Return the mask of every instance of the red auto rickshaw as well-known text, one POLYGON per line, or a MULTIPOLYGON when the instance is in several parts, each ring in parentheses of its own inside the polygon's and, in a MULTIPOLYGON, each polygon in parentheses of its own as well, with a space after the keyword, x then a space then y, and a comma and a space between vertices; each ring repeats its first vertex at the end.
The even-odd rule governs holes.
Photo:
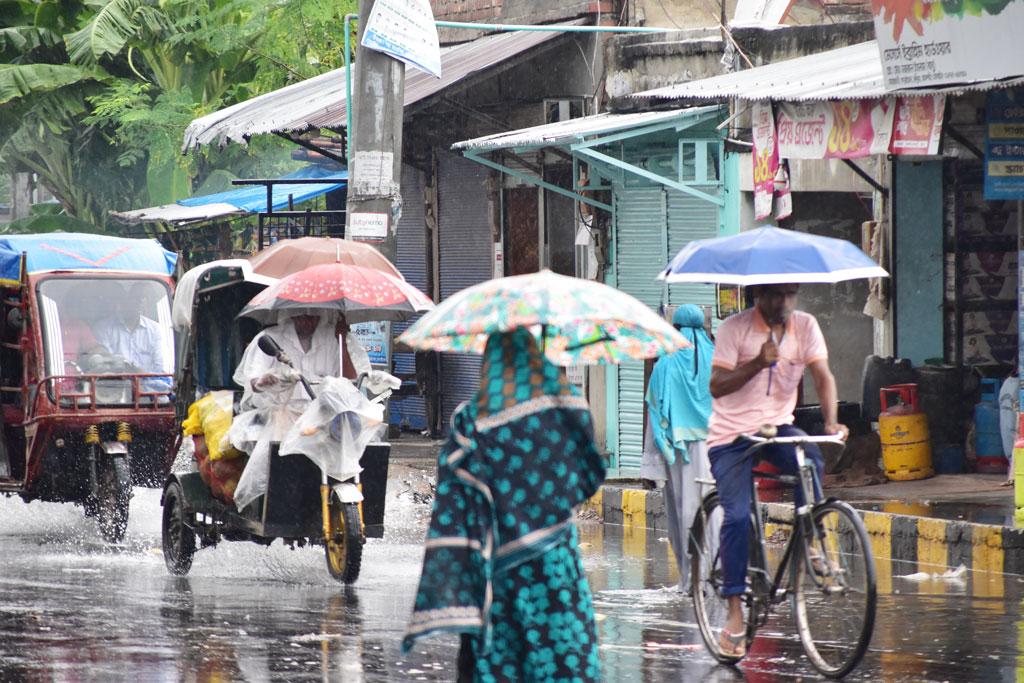
POLYGON ((0 323, 0 411, 3 421, 0 442, 0 493, 16 494, 26 500, 80 503, 97 521, 104 539, 118 543, 125 533, 132 485, 159 486, 170 469, 169 444, 174 440, 176 428, 171 390, 175 361, 170 311, 176 255, 163 249, 156 241, 85 234, 51 233, 35 235, 11 235, 0 238, 0 297, 3 307, 0 323))

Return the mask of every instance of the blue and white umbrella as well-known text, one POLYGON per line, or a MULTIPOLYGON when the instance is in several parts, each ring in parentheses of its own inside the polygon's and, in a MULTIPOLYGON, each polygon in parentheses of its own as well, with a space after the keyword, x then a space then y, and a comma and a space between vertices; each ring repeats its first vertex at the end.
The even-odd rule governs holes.
POLYGON ((678 253, 657 279, 671 283, 710 283, 740 285, 791 283, 834 283, 852 279, 888 277, 888 273, 856 246, 847 240, 818 236, 774 227, 766 226, 748 230, 732 236, 692 241, 678 253))

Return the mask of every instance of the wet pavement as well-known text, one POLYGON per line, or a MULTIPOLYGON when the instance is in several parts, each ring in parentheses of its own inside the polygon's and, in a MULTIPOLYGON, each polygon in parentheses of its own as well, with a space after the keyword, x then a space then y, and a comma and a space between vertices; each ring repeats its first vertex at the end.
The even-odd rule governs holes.
MULTIPOLYGON (((348 590, 329 579, 321 549, 230 543, 199 551, 189 577, 169 577, 159 549, 159 491, 136 488, 126 543, 109 548, 75 506, 0 500, 0 680, 111 681, 443 681, 454 680, 455 638, 423 640, 406 656, 398 648, 415 591, 429 506, 418 491, 393 479, 385 539, 367 543, 360 582, 348 590)), ((671 552, 663 533, 582 522, 581 534, 585 565, 595 596, 605 678, 609 681, 784 681, 817 679, 801 652, 787 607, 761 631, 750 655, 739 669, 718 666, 704 653, 688 599, 676 590, 671 552)), ((870 652, 850 680, 892 681, 1017 680, 1024 675, 1024 619, 1019 615, 1024 577, 972 571, 959 578, 902 577, 919 571, 914 564, 880 561, 878 620, 870 652)))

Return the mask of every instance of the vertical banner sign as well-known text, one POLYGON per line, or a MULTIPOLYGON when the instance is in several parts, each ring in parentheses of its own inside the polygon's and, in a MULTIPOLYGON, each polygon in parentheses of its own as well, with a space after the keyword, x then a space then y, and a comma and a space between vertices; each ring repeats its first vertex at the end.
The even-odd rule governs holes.
POLYGON ((874 21, 886 90, 999 79, 1024 73, 1024 51, 1021 47, 1021 28, 1024 24, 1024 0, 873 0, 874 21))
POLYGON ((1024 199, 1024 89, 992 91, 988 96, 986 110, 986 132, 984 194, 985 200, 1015 200, 1024 199))
POLYGON ((779 166, 779 150, 777 144, 775 124, 771 103, 758 101, 753 104, 752 113, 752 129, 753 147, 752 151, 753 167, 754 211, 756 221, 771 216, 776 173, 779 166))
POLYGON ((441 57, 438 36, 433 14, 428 0, 376 0, 371 11, 362 40, 363 46, 386 54, 405 63, 410 64, 436 77, 441 78, 441 57))

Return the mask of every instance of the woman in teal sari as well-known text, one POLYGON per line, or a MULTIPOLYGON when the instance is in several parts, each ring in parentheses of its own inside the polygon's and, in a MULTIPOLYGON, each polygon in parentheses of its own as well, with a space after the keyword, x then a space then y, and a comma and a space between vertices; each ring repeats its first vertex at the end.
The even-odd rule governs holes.
POLYGON ((663 357, 655 364, 649 381, 646 399, 648 410, 648 436, 653 448, 645 448, 645 460, 649 450, 657 451, 658 464, 665 480, 666 506, 670 540, 679 570, 680 590, 689 591, 689 528, 700 503, 702 494, 698 479, 712 479, 706 444, 708 420, 711 412, 710 376, 714 344, 704 328, 704 313, 699 306, 684 303, 673 314, 673 325, 691 342, 690 346, 663 357))
POLYGON ((605 465, 593 441, 591 421, 587 403, 552 364, 545 359, 528 330, 491 335, 484 354, 479 392, 453 414, 451 435, 439 455, 437 491, 427 538, 421 581, 402 648, 407 651, 418 637, 437 632, 461 633, 459 681, 600 681, 598 646, 590 591, 580 561, 575 519, 576 507, 596 492, 605 475, 605 465))

